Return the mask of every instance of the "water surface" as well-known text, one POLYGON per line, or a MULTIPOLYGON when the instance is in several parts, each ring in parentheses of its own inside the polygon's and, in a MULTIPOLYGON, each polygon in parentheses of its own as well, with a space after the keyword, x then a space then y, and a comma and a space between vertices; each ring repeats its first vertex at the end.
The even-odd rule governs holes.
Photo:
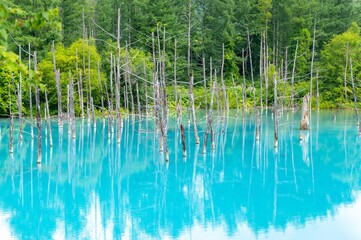
MULTIPOLYGON (((319 113, 313 112, 311 116, 312 124, 309 131, 298 131, 300 114, 285 113, 280 116, 279 146, 276 150, 273 146, 273 121, 271 112, 262 112, 261 141, 255 141, 255 122, 253 116, 247 115, 244 122, 232 112, 228 118, 215 117, 216 127, 216 148, 213 152, 208 146, 206 155, 201 155, 202 148, 194 144, 192 126, 188 127, 186 117, 182 120, 186 128, 187 159, 182 157, 179 127, 174 119, 169 120, 168 143, 171 161, 167 164, 159 150, 159 143, 152 119, 124 118, 121 143, 117 145, 115 132, 108 139, 108 125, 99 120, 95 131, 92 125, 78 121, 75 140, 68 137, 66 123, 62 131, 57 126, 56 120, 52 124, 54 145, 51 149, 43 129, 43 156, 41 165, 36 164, 36 140, 31 140, 29 124, 25 129, 24 142, 18 143, 18 130, 15 126, 15 138, 14 155, 9 155, 8 121, 1 120, 0 155, 0 239, 352 239, 361 239, 361 230, 358 226, 361 221, 361 199, 360 184, 361 162, 361 139, 357 137, 358 130, 353 112, 342 111, 338 112, 325 111, 319 113), (298 140, 301 132, 303 140, 298 140)), ((202 141, 205 127, 204 114, 199 114, 199 128, 202 141)))

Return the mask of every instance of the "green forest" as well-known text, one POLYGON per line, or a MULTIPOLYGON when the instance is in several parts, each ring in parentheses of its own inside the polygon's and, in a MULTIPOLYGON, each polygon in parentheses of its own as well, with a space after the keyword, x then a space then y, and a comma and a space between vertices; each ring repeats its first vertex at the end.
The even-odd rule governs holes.
POLYGON ((120 81, 119 98, 122 111, 135 113, 138 101, 138 111, 143 111, 151 102, 153 75, 159 67, 163 72, 168 107, 173 110, 178 103, 187 106, 189 84, 194 85, 194 100, 198 108, 206 108, 209 100, 212 80, 218 77, 224 84, 224 91, 219 90, 219 98, 228 100, 229 108, 252 107, 268 107, 274 104, 274 82, 277 81, 278 101, 285 109, 300 106, 304 95, 310 93, 312 108, 353 108, 361 94, 359 86, 361 75, 361 38, 360 34, 361 14, 361 2, 352 0, 179 0, 148 0, 140 1, 118 0, 31 0, 0 0, 0 117, 6 117, 12 113, 20 111, 25 115, 29 114, 31 99, 38 88, 42 110, 45 106, 45 97, 49 99, 50 115, 57 115, 59 110, 58 97, 62 99, 60 109, 67 111, 67 99, 72 93, 77 117, 85 113, 80 106, 93 104, 97 116, 111 103, 116 78, 120 81), (20 97, 22 110, 16 105, 20 97), (85 93, 80 92, 81 86, 85 93))

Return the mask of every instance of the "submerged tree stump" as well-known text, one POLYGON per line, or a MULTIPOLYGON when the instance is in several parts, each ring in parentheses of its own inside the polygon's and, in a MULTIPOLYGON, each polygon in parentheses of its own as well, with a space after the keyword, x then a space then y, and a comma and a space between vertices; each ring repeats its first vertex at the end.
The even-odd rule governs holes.
POLYGON ((309 116, 308 118, 309 112, 309 107, 310 95, 308 94, 306 94, 303 98, 302 113, 302 117, 300 125, 300 129, 303 130, 308 130, 309 126, 309 116))
POLYGON ((185 136, 185 132, 183 124, 180 125, 181 137, 182 147, 183 153, 183 157, 185 158, 187 154, 186 153, 186 147, 185 136))

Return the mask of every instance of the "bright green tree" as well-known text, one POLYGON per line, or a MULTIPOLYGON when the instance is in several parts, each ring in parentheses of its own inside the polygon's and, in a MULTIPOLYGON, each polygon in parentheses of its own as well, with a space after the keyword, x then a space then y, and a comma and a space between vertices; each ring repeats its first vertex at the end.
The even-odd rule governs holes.
MULTIPOLYGON (((350 67, 350 58, 352 62, 354 80, 361 78, 361 44, 360 29, 356 23, 352 23, 349 29, 345 32, 334 37, 330 42, 326 44, 322 54, 321 65, 323 69, 323 74, 322 89, 324 100, 327 101, 340 103, 344 102, 344 78, 346 63, 346 58, 350 67)), ((348 81, 348 87, 347 91, 349 95, 352 91, 350 81, 350 68, 346 69, 348 81)))

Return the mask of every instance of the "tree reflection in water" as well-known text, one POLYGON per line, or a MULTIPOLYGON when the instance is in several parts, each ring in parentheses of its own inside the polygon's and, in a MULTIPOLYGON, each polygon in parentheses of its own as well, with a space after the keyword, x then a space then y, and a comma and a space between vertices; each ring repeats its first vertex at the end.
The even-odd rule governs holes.
MULTIPOLYGON (((67 239, 82 238, 127 238, 138 239, 144 237, 158 238, 187 236, 192 239, 199 229, 223 229, 226 236, 233 237, 246 224, 256 236, 271 229, 283 231, 290 225, 301 228, 311 221, 335 215, 339 207, 354 202, 360 189, 360 141, 357 137, 356 125, 351 112, 339 112, 335 123, 331 112, 313 113, 312 124, 308 132, 303 132, 303 141, 299 141, 298 114, 284 113, 280 118, 279 149, 273 149, 272 120, 270 113, 263 112, 259 141, 255 141, 254 118, 249 116, 244 120, 220 116, 216 120, 216 149, 212 152, 209 145, 206 155, 202 155, 192 138, 192 129, 186 128, 188 158, 183 162, 179 130, 175 119, 170 119, 168 136, 170 159, 169 164, 165 163, 158 149, 158 143, 152 120, 138 119, 124 119, 121 144, 117 144, 113 132, 108 139, 108 128, 99 123, 96 130, 81 121, 77 122, 77 139, 68 138, 66 126, 59 130, 53 121, 54 145, 52 150, 44 144, 44 164, 38 167, 34 161, 34 142, 30 136, 25 136, 22 145, 16 144, 13 155, 8 155, 8 141, 5 128, 6 122, 2 121, 2 136, 0 150, 0 192, 0 217, 8 216, 9 230, 16 238, 52 238, 56 236, 67 239)), ((205 129, 203 121, 199 126, 200 134, 205 129)))

